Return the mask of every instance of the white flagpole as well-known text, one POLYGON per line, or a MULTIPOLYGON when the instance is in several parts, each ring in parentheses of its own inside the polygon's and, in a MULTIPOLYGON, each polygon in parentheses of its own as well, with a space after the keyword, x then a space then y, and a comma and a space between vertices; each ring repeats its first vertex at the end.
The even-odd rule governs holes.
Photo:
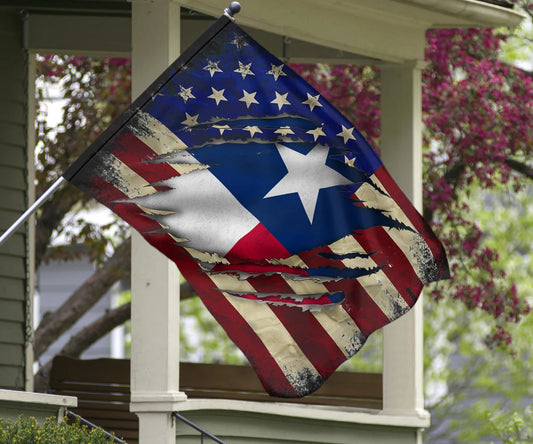
POLYGON ((63 176, 61 176, 18 218, 0 237, 0 246, 39 208, 55 191, 61 187, 66 180, 63 176))

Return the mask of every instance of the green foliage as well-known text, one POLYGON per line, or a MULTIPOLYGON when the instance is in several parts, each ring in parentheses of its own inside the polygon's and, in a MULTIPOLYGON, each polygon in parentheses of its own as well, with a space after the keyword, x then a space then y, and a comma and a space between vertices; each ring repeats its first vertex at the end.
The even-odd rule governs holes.
POLYGON ((194 297, 180 302, 180 315, 181 319, 180 340, 180 356, 182 361, 210 363, 247 364, 247 361, 243 354, 228 337, 222 328, 215 320, 205 307, 198 297, 194 297))
POLYGON ((522 412, 515 412, 510 416, 506 415, 505 412, 500 411, 487 415, 487 419, 493 430, 496 435, 505 444, 525 444, 533 442, 533 410, 531 405, 522 412))
MULTIPOLYGON (((513 339, 510 348, 487 349, 482 342, 492 322, 489 316, 479 311, 468 310, 448 298, 437 301, 426 297, 424 330, 425 342, 425 355, 426 407, 432 413, 432 426, 426 433, 426 441, 437 444, 452 442, 478 442, 488 439, 499 439, 506 443, 533 442, 524 437, 533 425, 533 416, 523 408, 524 399, 533 399, 533 388, 530 383, 533 377, 533 355, 530 350, 533 339, 533 314, 527 315, 522 322, 509 326, 513 339), (523 424, 519 432, 504 439, 504 435, 518 425, 518 417, 523 424)), ((530 205, 533 187, 527 186, 517 193, 502 185, 495 191, 490 193, 480 188, 475 188, 469 198, 470 212, 484 233, 481 243, 499 252, 498 265, 507 271, 507 278, 516 283, 519 293, 526 299, 533 300, 533 285, 530 278, 533 268, 530 258, 533 251, 533 242, 529 234, 533 226, 533 210, 530 205)))
POLYGON ((79 423, 69 424, 65 421, 58 423, 55 417, 47 418, 43 424, 39 424, 34 417, 25 418, 21 415, 17 421, 7 421, 0 418, 0 444, 112 444, 114 439, 106 437, 102 429, 88 430, 86 426, 81 426, 79 423))

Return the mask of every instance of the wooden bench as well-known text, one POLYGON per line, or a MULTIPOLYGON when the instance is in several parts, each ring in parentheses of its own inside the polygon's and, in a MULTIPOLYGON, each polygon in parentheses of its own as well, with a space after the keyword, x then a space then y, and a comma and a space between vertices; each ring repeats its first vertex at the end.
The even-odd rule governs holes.
MULTIPOLYGON (((180 363, 180 389, 190 398, 216 398, 266 402, 283 402, 325 405, 360 407, 378 409, 382 409, 382 374, 369 373, 335 372, 316 393, 301 399, 290 399, 271 397, 264 390, 252 368, 248 366, 210 364, 180 363)), ((78 406, 74 412, 106 430, 114 433, 131 444, 138 444, 138 418, 129 411, 130 393, 130 361, 126 359, 112 359, 108 358, 84 360, 58 356, 54 358, 50 378, 51 393, 78 396, 78 406)))

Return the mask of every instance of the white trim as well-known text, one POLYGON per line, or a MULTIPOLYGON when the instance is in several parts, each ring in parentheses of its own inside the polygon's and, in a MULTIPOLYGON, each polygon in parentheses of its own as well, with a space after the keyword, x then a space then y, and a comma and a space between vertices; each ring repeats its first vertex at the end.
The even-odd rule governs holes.
POLYGON ((214 410, 256 413, 280 416, 358 424, 391 426, 415 428, 424 428, 430 426, 430 418, 427 412, 412 412, 406 411, 395 415, 383 413, 381 410, 363 409, 348 407, 322 406, 312 405, 296 405, 288 403, 276 402, 271 403, 222 399, 189 399, 180 405, 178 411, 182 412, 189 411, 214 410))
POLYGON ((55 395, 40 393, 10 390, 0 389, 0 402, 26 403, 46 405, 53 405, 59 407, 76 407, 78 403, 76 397, 60 395, 55 395))

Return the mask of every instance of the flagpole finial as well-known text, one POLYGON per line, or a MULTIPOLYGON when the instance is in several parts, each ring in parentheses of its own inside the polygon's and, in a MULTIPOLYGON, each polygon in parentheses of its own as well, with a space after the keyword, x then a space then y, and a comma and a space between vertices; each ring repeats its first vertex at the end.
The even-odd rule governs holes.
POLYGON ((235 1, 234 1, 230 3, 229 7, 224 10, 224 15, 225 15, 232 20, 234 20, 234 15, 238 13, 241 9, 241 6, 239 2, 235 1))

